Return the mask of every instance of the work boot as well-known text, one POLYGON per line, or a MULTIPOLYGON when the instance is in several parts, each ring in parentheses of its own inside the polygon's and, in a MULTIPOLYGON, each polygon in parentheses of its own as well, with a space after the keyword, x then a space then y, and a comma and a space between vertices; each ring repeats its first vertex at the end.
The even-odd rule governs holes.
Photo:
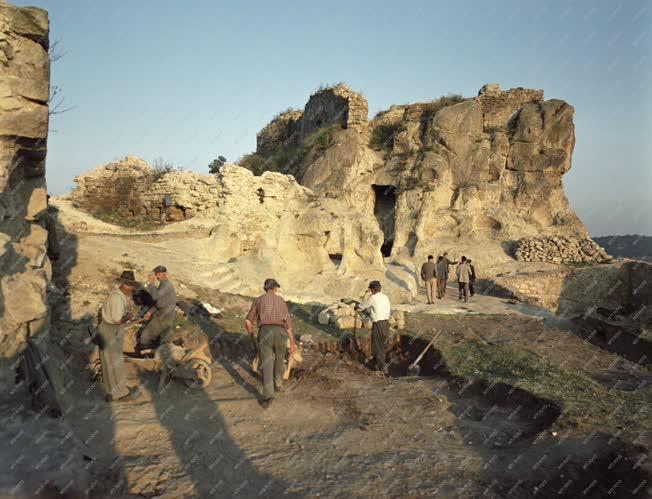
POLYGON ((142 395, 141 391, 137 387, 133 387, 129 389, 129 393, 126 395, 115 400, 112 396, 107 395, 106 399, 110 402, 128 402, 133 401, 139 399, 142 395))
POLYGON ((273 400, 271 397, 270 399, 266 399, 260 402, 260 404, 263 409, 268 409, 271 405, 273 400))
POLYGON ((275 385, 274 387, 274 391, 278 393, 282 392, 282 385, 275 385))

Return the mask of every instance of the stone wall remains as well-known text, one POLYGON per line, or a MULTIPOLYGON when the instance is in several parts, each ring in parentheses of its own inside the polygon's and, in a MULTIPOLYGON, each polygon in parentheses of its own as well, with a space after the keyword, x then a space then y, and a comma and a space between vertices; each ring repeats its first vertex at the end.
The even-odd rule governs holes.
POLYGON ((158 174, 142 159, 132 156, 128 156, 118 161, 113 162, 75 178, 77 187, 70 196, 74 205, 94 214, 109 213, 117 213, 123 217, 143 217, 155 220, 159 219, 164 194, 169 194, 173 204, 168 213, 168 221, 179 221, 187 219, 216 206, 217 198, 217 181, 215 177, 191 172, 177 171, 168 172, 164 175, 158 174))
POLYGON ((299 128, 299 122, 302 115, 302 111, 296 110, 289 110, 276 117, 257 134, 257 144, 256 153, 265 156, 271 155, 279 146, 293 143, 296 139, 299 128))
MULTIPOLYGON (((6 359, 13 358, 25 348, 27 336, 47 335, 48 329, 47 285, 51 277, 51 265, 46 253, 48 236, 45 219, 47 200, 45 173, 46 144, 48 128, 49 67, 48 48, 48 13, 38 8, 19 8, 0 2, 0 358, 6 359)), ((8 374, 3 368, 2 375, 8 374)))
POLYGON ((342 128, 360 130, 366 127, 368 118, 368 107, 366 99, 342 84, 321 90, 312 95, 305 107, 300 122, 299 141, 302 141, 318 129, 333 124, 340 124, 342 128))

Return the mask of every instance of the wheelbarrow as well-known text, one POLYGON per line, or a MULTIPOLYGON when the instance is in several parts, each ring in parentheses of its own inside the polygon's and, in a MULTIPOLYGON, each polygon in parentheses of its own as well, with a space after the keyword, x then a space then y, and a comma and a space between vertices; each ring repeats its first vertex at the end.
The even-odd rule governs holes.
POLYGON ((204 341, 194 348, 188 348, 170 343, 166 343, 160 346, 155 350, 143 350, 141 354, 148 355, 154 354, 149 358, 143 358, 125 357, 128 362, 133 363, 146 370, 160 373, 158 391, 162 390, 172 378, 181 380, 189 387, 194 389, 207 387, 210 383, 212 378, 212 371, 211 367, 212 361, 208 347, 208 342, 204 341))

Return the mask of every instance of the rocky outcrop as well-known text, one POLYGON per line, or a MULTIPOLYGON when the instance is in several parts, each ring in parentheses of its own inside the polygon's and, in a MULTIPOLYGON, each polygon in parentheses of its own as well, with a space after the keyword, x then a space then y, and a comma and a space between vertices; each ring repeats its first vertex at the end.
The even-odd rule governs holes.
POLYGON ((274 271, 283 273, 294 272, 316 273, 337 267, 341 273, 364 269, 383 269, 383 263, 378 248, 382 240, 382 235, 371 214, 358 211, 336 200, 319 198, 309 189, 298 184, 292 176, 273 172, 266 172, 260 176, 255 176, 249 170, 228 163, 222 167, 217 179, 219 185, 217 207, 215 214, 218 225, 215 232, 230 250, 224 257, 231 258, 252 254, 270 262, 274 271))
MULTIPOLYGON (((47 243, 47 232, 44 218, 47 206, 47 197, 45 177, 45 161, 48 124, 49 70, 48 47, 48 17, 45 11, 35 8, 19 8, 0 2, 0 357, 7 359, 15 357, 25 348, 27 338, 48 334, 48 315, 46 291, 51 274, 51 265, 46 255, 47 243)), ((3 380, 12 373, 3 369, 3 380)))
POLYGON ((611 259, 604 250, 596 242, 589 238, 581 239, 577 239, 564 236, 542 236, 520 240, 517 244, 515 255, 516 259, 529 262, 546 262, 558 264, 577 263, 589 263, 593 262, 598 263, 606 262, 611 259))
MULTIPOLYGON (((473 259, 479 280, 513 273, 517 265, 513 250, 515 241, 547 236, 555 247, 538 254, 523 242, 520 258, 565 263, 605 259, 589 240, 585 227, 568 205, 561 178, 570 169, 574 144, 573 107, 559 99, 544 100, 543 90, 516 88, 503 92, 497 84, 487 84, 473 98, 451 95, 432 101, 392 107, 367 122, 367 104, 363 96, 341 85, 312 94, 303 111, 288 111, 280 114, 257 135, 258 151, 246 157, 242 164, 259 174, 231 165, 224 165, 216 178, 187 173, 169 173, 137 194, 137 209, 127 203, 130 213, 158 217, 163 192, 172 195, 178 220, 201 213, 216 220, 206 251, 220 261, 243 258, 258 270, 245 278, 236 268, 225 280, 257 280, 262 271, 286 276, 293 272, 313 275, 334 270, 341 274, 384 272, 412 296, 416 291, 416 279, 397 277, 398 269, 418 268, 428 254, 440 254, 447 250, 454 260, 464 255, 473 259)), ((91 199, 97 192, 88 180, 78 179, 79 187, 73 196, 81 206, 99 205, 91 199)), ((105 180, 103 192, 120 191, 111 187, 120 177, 114 171, 89 174, 105 180)), ((113 198, 104 204, 121 205, 113 198)), ((555 288, 545 285, 540 292, 555 288)))
POLYGON ((646 262, 625 260, 606 265, 592 266, 579 269, 568 275, 559 294, 558 307, 558 313, 567 317, 581 316, 586 317, 598 316, 597 317, 608 315, 613 320, 619 315, 629 321, 638 322, 649 326, 652 322, 652 310, 649 305, 652 301, 652 265, 646 262))
MULTIPOLYGON (((513 241, 537 235, 563 236, 579 239, 588 237, 586 229, 569 206, 562 185, 562 176, 570 169, 574 142, 573 107, 560 100, 544 100, 543 91, 519 88, 503 91, 494 83, 483 87, 476 98, 446 97, 431 102, 397 106, 379 114, 364 127, 335 129, 332 139, 318 147, 310 140, 302 144, 311 151, 290 157, 290 171, 299 182, 321 197, 337 199, 357 210, 375 212, 378 226, 384 231, 382 251, 385 256, 408 258, 420 261, 428 254, 452 249, 469 250, 483 273, 495 265, 507 263, 512 256, 502 249, 513 241)), ((299 121, 314 124, 308 127, 312 131, 319 121, 316 103, 321 101, 314 95, 307 104, 299 121)), ((288 146, 279 141, 275 157, 288 146)), ((349 103, 365 99, 359 93, 355 98, 349 97, 349 103)), ((321 120, 323 127, 334 120, 321 120)))

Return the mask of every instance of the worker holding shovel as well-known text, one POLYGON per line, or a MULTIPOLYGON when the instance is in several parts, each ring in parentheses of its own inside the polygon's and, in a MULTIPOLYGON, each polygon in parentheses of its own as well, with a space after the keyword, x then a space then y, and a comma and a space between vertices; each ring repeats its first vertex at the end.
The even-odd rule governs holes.
POLYGON ((363 303, 355 307, 356 311, 368 309, 372 320, 371 345, 372 355, 375 361, 376 369, 386 375, 388 374, 388 370, 385 360, 385 349, 389 332, 389 322, 391 307, 389 298, 381 292, 381 286, 380 282, 375 280, 370 282, 369 287, 371 294, 363 303))

